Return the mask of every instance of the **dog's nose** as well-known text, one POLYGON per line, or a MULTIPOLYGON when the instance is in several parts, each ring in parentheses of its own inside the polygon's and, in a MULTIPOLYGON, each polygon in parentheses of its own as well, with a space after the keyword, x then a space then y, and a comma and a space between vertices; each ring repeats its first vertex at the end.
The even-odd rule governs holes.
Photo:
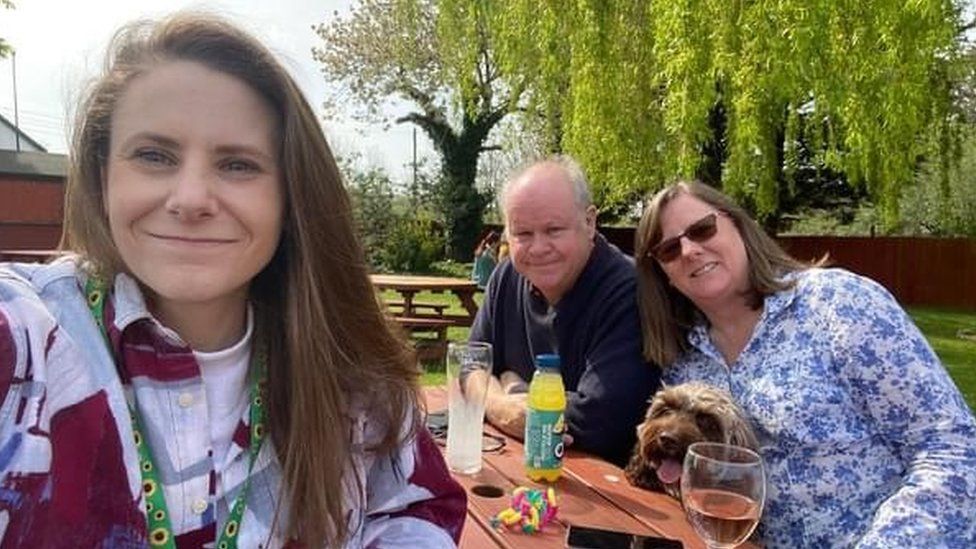
POLYGON ((662 450, 669 451, 673 451, 677 450, 678 446, 678 442, 677 437, 673 434, 669 432, 665 432, 658 435, 659 444, 662 450))

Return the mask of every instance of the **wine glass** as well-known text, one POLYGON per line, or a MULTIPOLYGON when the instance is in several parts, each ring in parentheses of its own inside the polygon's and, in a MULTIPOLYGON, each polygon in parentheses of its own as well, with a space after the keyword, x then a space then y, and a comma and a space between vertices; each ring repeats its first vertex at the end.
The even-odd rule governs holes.
POLYGON ((723 443, 699 442, 689 446, 685 458, 680 482, 682 501, 688 519, 698 534, 710 549, 723 549, 736 547, 747 539, 756 527, 761 516, 765 498, 765 474, 762 459, 756 452, 743 447, 723 443))

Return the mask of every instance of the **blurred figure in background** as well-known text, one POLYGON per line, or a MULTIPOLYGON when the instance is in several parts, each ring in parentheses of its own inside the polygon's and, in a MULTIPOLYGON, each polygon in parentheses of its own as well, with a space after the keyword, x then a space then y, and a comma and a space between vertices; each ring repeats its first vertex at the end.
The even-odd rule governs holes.
POLYGON ((487 285, 489 279, 497 263, 496 252, 499 240, 499 234, 495 231, 491 231, 479 242, 474 251, 474 259, 471 274, 471 279, 476 282, 479 288, 483 290, 487 285))
POLYGON ((500 264, 508 258, 510 250, 509 243, 506 236, 503 231, 503 233, 500 238, 497 251, 497 264, 500 264))

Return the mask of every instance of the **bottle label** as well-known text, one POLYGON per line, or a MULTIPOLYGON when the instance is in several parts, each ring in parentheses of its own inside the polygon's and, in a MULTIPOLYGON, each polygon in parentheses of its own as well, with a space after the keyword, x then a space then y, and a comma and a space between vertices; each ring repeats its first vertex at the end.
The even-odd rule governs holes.
POLYGON ((525 451, 526 467, 541 469, 555 469, 561 466, 564 451, 563 434, 565 428, 563 411, 550 411, 536 410, 530 408, 527 413, 526 422, 525 451))

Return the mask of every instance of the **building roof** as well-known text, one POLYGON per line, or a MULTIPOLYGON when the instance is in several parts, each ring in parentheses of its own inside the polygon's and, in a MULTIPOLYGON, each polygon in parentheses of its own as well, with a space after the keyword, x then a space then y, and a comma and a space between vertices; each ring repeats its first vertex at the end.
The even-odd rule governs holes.
POLYGON ((65 179, 68 167, 67 156, 62 154, 55 154, 43 152, 14 151, 0 150, 0 174, 34 176, 46 178, 65 179))
POLYGON ((21 139, 29 143, 33 147, 42 152, 48 151, 45 147, 30 137, 16 126, 9 120, 0 113, 0 124, 9 127, 10 131, 20 136, 21 139))

